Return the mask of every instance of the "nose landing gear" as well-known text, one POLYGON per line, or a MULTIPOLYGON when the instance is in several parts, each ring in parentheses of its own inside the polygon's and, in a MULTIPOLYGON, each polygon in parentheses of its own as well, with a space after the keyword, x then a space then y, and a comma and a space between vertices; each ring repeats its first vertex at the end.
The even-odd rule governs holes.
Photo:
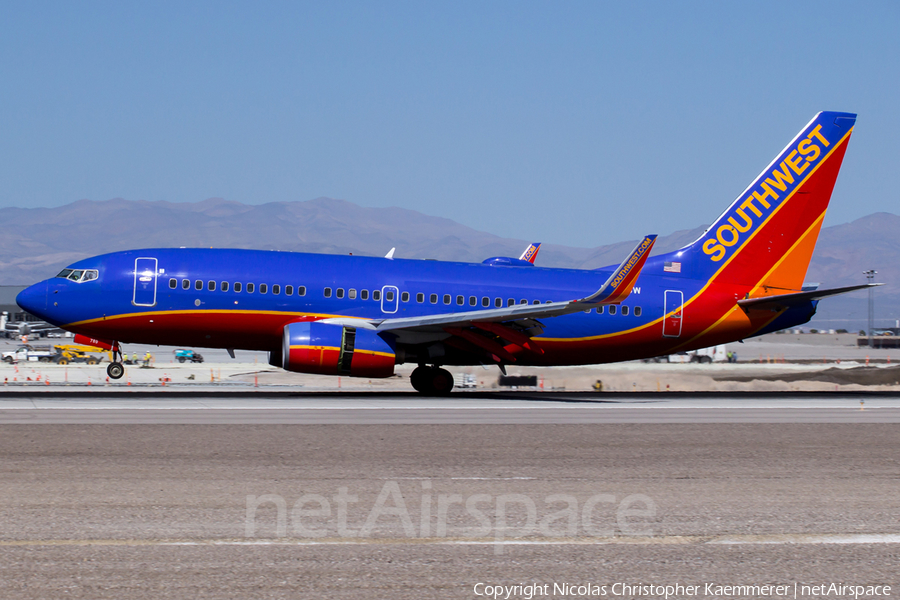
POLYGON ((107 367, 107 375, 113 379, 119 379, 123 377, 124 373, 124 367, 122 363, 122 353, 117 342, 114 342, 112 347, 113 361, 107 367))
POLYGON ((453 387, 454 383, 452 375, 449 371, 435 366, 429 367, 422 365, 415 369, 410 376, 410 381, 414 389, 422 394, 442 396, 449 395, 453 387))

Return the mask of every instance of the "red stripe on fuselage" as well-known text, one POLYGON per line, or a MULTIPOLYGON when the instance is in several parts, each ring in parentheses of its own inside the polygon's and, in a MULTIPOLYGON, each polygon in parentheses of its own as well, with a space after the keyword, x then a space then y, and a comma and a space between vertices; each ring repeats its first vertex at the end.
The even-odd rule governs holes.
POLYGON ((72 331, 100 338, 115 339, 123 343, 134 343, 202 347, 231 348, 267 351, 280 348, 284 326, 291 322, 315 320, 321 317, 297 315, 293 313, 239 312, 216 311, 212 312, 191 312, 159 313, 143 313, 84 323, 66 328, 72 331))

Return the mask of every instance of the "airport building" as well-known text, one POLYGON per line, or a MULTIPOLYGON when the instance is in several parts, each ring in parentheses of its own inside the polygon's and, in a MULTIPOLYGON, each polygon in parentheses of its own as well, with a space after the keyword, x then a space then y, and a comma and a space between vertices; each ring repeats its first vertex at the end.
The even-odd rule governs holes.
POLYGON ((20 333, 31 332, 42 338, 49 331, 55 329, 44 321, 22 309, 16 303, 16 296, 28 286, 0 286, 0 325, 0 338, 7 337, 15 337, 20 333), (24 323, 28 323, 27 328, 20 327, 24 323))
POLYGON ((21 309, 16 303, 15 299, 18 294, 28 286, 0 286, 0 313, 7 312, 10 321, 37 321, 41 320, 21 309))

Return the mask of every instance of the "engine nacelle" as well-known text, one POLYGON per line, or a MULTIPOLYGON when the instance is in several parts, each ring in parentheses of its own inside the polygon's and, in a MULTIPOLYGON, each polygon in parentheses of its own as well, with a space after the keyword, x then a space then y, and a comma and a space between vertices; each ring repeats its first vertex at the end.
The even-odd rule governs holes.
POLYGON ((284 327, 282 358, 282 367, 286 370, 306 373, 374 378, 385 378, 394 374, 395 352, 388 343, 371 330, 317 322, 309 321, 288 324, 284 327))

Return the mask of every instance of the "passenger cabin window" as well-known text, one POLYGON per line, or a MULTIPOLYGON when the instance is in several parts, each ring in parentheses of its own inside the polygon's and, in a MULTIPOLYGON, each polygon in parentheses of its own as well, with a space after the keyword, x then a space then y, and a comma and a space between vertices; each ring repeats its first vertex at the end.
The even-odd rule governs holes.
POLYGON ((267 284, 263 283, 264 284, 260 284, 259 289, 259 293, 262 294, 266 294, 267 292, 267 284))
POLYGON ((248 283, 246 287, 247 293, 253 293, 255 288, 255 284, 253 283, 248 283))
POLYGON ((408 302, 410 298, 410 293, 405 291, 401 293, 401 301, 404 302, 408 302))
POLYGON ((443 304, 445 305, 449 305, 451 302, 451 297, 449 294, 445 294, 444 296, 443 294, 443 304))
POLYGON ((604 309, 605 307, 601 305, 595 309, 597 314, 604 314, 604 309))
POLYGON ((507 307, 515 305, 515 299, 511 298, 510 297, 507 301, 507 307))
POLYGON ((438 300, 438 295, 436 294, 430 294, 429 298, 429 302, 432 304, 437 304, 438 300))
POLYGON ((207 285, 209 291, 215 291, 217 286, 216 287, 216 282, 212 280, 210 280, 207 285))
POLYGON ((369 295, 369 291, 365 289, 364 289, 360 291, 360 296, 361 300, 368 300, 369 295))
POLYGON ((341 299, 344 297, 344 293, 345 293, 343 288, 338 288, 336 291, 336 297, 340 299, 341 299))
POLYGON ((381 297, 381 291, 379 290, 373 290, 372 295, 373 302, 374 301, 380 301, 381 297))
POLYGON ((495 299, 495 307, 497 308, 501 308, 503 304, 502 300, 503 299, 498 297, 496 298, 495 299))
POLYGON ((195 286, 195 290, 197 290, 199 291, 203 289, 203 284, 202 280, 198 280, 200 279, 196 280, 194 286, 195 286))
POLYGON ((527 299, 521 299, 520 302, 520 304, 528 304, 528 303, 527 299))
POLYGON ((233 287, 234 291, 234 292, 239 293, 242 291, 242 285, 240 282, 236 282, 233 287))
POLYGON ((490 305, 490 299, 487 297, 482 297, 482 306, 485 307, 489 307, 490 305))
POLYGON ((627 316, 629 313, 629 306, 625 305, 623 305, 622 308, 622 314, 623 316, 627 316))
POLYGON ((291 296, 293 293, 294 289, 292 285, 288 285, 286 286, 285 287, 285 295, 291 296))
POLYGON ((416 299, 417 303, 423 303, 425 299, 425 297, 424 293, 417 293, 416 295, 416 299))
POLYGON ((171 278, 170 277, 169 283, 169 287, 172 289, 176 289, 177 287, 177 279, 171 278))
POLYGON ((220 290, 223 292, 227 292, 229 289, 229 283, 225 281, 220 282, 220 290))
POLYGON ((385 292, 385 300, 389 302, 395 301, 394 300, 394 292, 390 290, 389 290, 385 292))
POLYGON ((532 304, 534 305, 538 305, 541 304, 540 300, 533 300, 532 304))
POLYGON ((459 305, 463 305, 464 303, 464 298, 462 295, 458 295, 456 298, 456 304, 459 305))
POLYGON ((472 306, 476 306, 477 302, 477 298, 474 296, 470 296, 469 299, 469 305, 472 306))
POLYGON ((298 296, 305 296, 306 294, 306 287, 304 286, 298 286, 297 291, 298 296))
POLYGON ((183 279, 182 282, 182 289, 187 290, 190 288, 190 281, 187 279, 183 279))
POLYGON ((324 297, 326 298, 330 298, 332 294, 332 288, 328 287, 324 288, 324 297))
POLYGON ((272 293, 276 295, 280 294, 280 285, 276 284, 275 283, 272 287, 272 293))
POLYGON ((357 295, 357 290, 352 288, 348 290, 348 298, 351 299, 356 299, 357 295))
POLYGON ((640 317, 642 313, 642 309, 640 306, 636 306, 634 309, 634 316, 639 317, 640 317))
POLYGON ((611 315, 615 315, 617 311, 617 307, 614 305, 610 305, 609 308, 609 314, 611 315))

